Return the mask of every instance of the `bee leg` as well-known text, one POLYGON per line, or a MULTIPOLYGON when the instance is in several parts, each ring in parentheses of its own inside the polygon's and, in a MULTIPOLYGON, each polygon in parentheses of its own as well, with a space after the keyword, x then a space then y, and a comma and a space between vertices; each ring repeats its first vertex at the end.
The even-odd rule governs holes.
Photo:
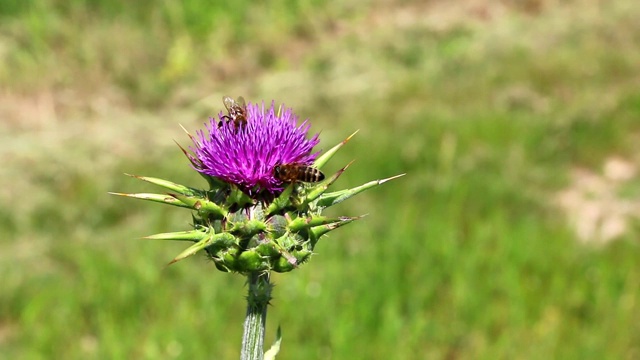
POLYGON ((218 123, 218 128, 221 128, 225 121, 227 123, 232 120, 231 119, 229 116, 225 115, 224 115, 220 117, 220 121, 218 123))

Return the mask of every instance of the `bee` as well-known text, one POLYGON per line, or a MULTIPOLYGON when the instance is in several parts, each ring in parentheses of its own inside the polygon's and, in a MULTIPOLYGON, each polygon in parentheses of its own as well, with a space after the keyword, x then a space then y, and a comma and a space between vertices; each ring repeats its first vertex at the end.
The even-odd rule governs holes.
POLYGON ((303 164, 294 163, 290 164, 281 164, 274 167, 274 176, 281 181, 286 183, 305 182, 313 183, 322 181, 326 176, 318 169, 303 164))
POLYGON ((245 128, 247 121, 247 114, 246 103, 242 95, 235 100, 228 96, 223 96, 223 102, 226 109, 227 109, 228 115, 223 115, 220 122, 218 124, 218 128, 222 127, 224 120, 226 123, 233 122, 236 131, 240 128, 245 128))

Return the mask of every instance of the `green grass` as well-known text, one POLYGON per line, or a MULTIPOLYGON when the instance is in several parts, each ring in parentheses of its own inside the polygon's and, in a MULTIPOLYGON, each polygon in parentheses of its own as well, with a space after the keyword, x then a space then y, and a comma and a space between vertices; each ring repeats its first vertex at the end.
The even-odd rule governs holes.
MULTIPOLYGON (((244 311, 244 278, 218 272, 200 256, 165 267, 184 244, 137 239, 154 233, 187 229, 191 216, 183 210, 108 196, 107 191, 152 191, 153 187, 124 176, 123 172, 164 178, 194 186, 205 186, 172 141, 188 144, 178 122, 193 132, 222 108, 221 95, 244 95, 247 99, 285 102, 321 132, 321 148, 327 149, 359 128, 359 133, 328 165, 329 173, 356 159, 336 185, 343 188, 405 172, 405 176, 330 210, 334 215, 370 215, 322 240, 312 261, 292 273, 274 275, 277 285, 268 317, 268 344, 281 324, 284 338, 279 359, 433 359, 448 358, 605 359, 636 358, 640 352, 640 282, 638 213, 622 237, 599 247, 579 242, 554 196, 572 183, 572 169, 600 171, 606 159, 616 155, 638 166, 640 123, 640 47, 640 7, 632 1, 617 0, 602 4, 585 0, 561 6, 544 6, 538 12, 511 2, 495 17, 481 17, 483 9, 467 12, 414 2, 356 3, 276 1, 267 6, 235 1, 232 5, 193 0, 179 6, 170 2, 82 1, 7 1, 0 4, 0 151, 2 183, 0 217, 0 358, 145 359, 238 358, 244 311)), ((620 192, 633 204, 638 204, 638 174, 620 192)))

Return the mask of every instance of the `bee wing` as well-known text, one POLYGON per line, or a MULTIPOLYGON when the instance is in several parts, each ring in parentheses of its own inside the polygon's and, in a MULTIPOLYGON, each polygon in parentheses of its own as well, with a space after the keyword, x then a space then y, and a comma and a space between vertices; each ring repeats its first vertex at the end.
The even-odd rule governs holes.
POLYGON ((246 103, 244 98, 241 96, 239 96, 235 102, 236 102, 236 104, 243 108, 247 107, 246 106, 246 103))
POLYGON ((231 112, 231 110, 234 106, 237 103, 231 97, 227 96, 223 96, 223 101, 224 105, 227 110, 227 111, 231 112))

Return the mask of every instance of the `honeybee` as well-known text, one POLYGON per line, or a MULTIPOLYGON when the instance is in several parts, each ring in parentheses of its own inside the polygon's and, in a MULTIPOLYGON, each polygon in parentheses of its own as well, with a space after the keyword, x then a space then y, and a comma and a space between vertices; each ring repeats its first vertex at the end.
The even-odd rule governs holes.
POLYGON ((236 131, 240 128, 245 128, 247 121, 247 112, 245 99, 241 96, 235 100, 228 96, 223 96, 223 102, 226 109, 227 109, 228 115, 223 115, 220 122, 218 124, 219 129, 223 124, 223 119, 227 123, 232 121, 234 125, 234 128, 236 131))
POLYGON ((305 182, 313 183, 322 181, 325 177, 325 176, 320 170, 303 164, 294 163, 290 164, 281 164, 274 167, 274 176, 281 181, 286 183, 305 182))

